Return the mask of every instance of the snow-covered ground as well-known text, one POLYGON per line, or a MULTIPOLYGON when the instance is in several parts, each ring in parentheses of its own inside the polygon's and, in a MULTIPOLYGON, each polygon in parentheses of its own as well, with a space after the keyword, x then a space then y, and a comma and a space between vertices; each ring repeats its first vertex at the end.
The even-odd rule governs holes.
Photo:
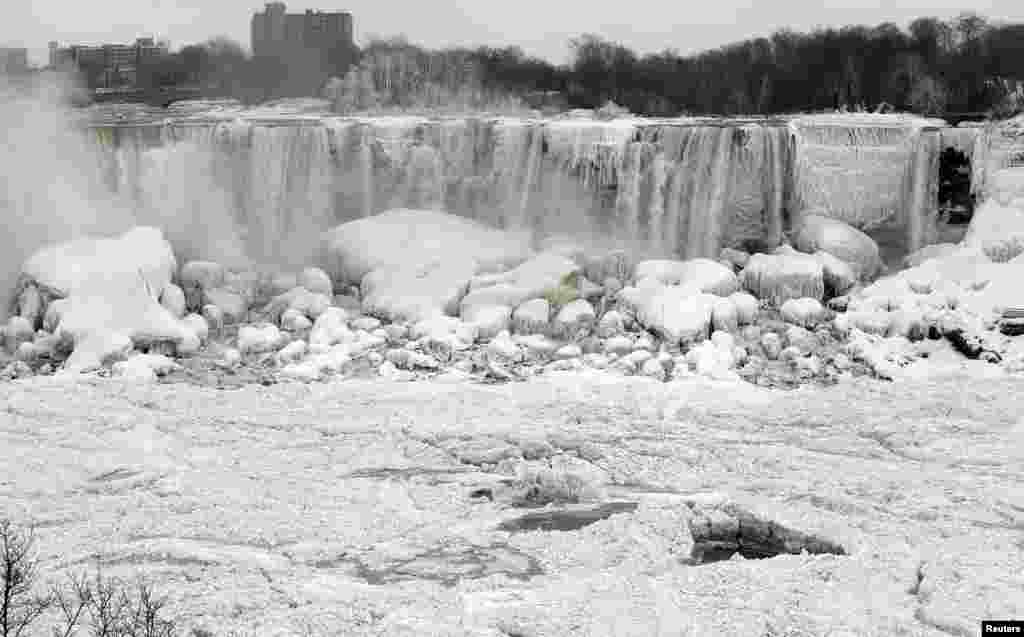
POLYGON ((1021 618, 1024 608, 1024 378, 1008 376, 979 377, 948 369, 945 375, 886 383, 864 379, 788 392, 691 379, 671 383, 570 372, 506 385, 348 380, 317 384, 249 385, 226 391, 182 383, 142 384, 86 377, 76 381, 47 377, 0 384, 0 513, 34 523, 45 573, 89 569, 98 554, 110 575, 146 575, 169 597, 181 627, 202 627, 216 635, 823 635, 976 635, 982 618, 1021 618), (842 546, 845 555, 787 555, 692 565, 691 521, 732 511, 729 502, 761 518, 842 546), (506 524, 537 510, 524 508, 519 478, 545 472, 573 477, 581 502, 548 508, 618 513, 574 531, 516 531, 506 524))

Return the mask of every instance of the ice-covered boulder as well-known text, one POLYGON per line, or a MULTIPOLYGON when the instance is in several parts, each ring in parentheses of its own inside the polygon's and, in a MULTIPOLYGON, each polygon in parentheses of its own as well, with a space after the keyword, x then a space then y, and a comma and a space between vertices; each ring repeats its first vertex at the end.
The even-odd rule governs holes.
POLYGON ((758 298, 778 307, 787 300, 806 297, 821 300, 824 295, 824 275, 821 263, 811 255, 776 255, 754 254, 740 276, 744 288, 758 298))
POLYGON ((638 263, 635 269, 635 280, 653 279, 664 285, 685 287, 697 292, 727 296, 739 290, 739 282, 731 267, 709 259, 697 258, 684 261, 666 260, 649 260, 638 263))
POLYGON ((495 305, 497 306, 470 306, 462 316, 464 321, 476 327, 478 332, 478 337, 485 340, 490 339, 509 328, 512 312, 509 306, 495 305))
POLYGON ((289 310, 293 310, 307 317, 311 320, 315 320, 332 306, 332 298, 324 294, 312 292, 303 287, 297 287, 273 298, 268 304, 265 309, 271 320, 275 322, 280 322, 285 312, 289 310))
POLYGON ((283 343, 283 335, 275 325, 269 324, 261 325, 247 325, 240 328, 238 333, 237 342, 238 350, 244 354, 258 354, 277 350, 283 343))
POLYGON ((47 246, 34 253, 22 266, 22 276, 53 297, 66 297, 81 291, 95 292, 100 289, 108 289, 131 278, 150 289, 154 298, 171 282, 178 265, 170 245, 159 229, 150 227, 137 227, 119 236, 110 238, 84 237, 47 246))
POLYGON ((29 321, 23 317, 19 316, 11 316, 3 333, 4 339, 4 346, 9 353, 15 353, 21 344, 33 341, 35 331, 29 321))
POLYGON ((183 318, 187 311, 185 295, 182 289, 175 284, 171 283, 164 287, 160 295, 160 303, 176 318, 183 318))
POLYGON ((779 309, 783 320, 792 324, 807 328, 813 328, 825 320, 828 312, 816 298, 800 298, 787 300, 779 309))
POLYGON ((687 287, 661 285, 650 287, 626 287, 618 296, 621 305, 629 310, 640 324, 663 339, 671 343, 685 343, 703 340, 708 337, 714 304, 717 296, 693 291, 687 287))
POLYGON ((322 294, 332 298, 334 294, 333 285, 329 276, 322 269, 314 267, 305 268, 298 276, 297 286, 302 287, 314 293, 322 294))
POLYGON ((182 322, 194 332, 200 341, 205 341, 209 338, 210 328, 208 321, 202 316, 198 314, 189 314, 182 319, 182 322))
POLYGON ((204 303, 203 296, 204 290, 211 290, 220 288, 225 284, 227 269, 219 263, 207 261, 190 261, 182 265, 178 278, 179 283, 185 294, 187 306, 191 309, 196 309, 204 303))
POLYGON ((200 340, 194 331, 159 303, 160 294, 171 282, 177 266, 171 247, 157 228, 139 227, 113 238, 81 238, 43 248, 30 257, 23 266, 22 279, 34 283, 49 299, 67 297, 60 307, 59 322, 53 327, 56 335, 74 344, 74 349, 64 366, 70 371, 86 371, 126 354, 136 344, 169 343, 190 349, 200 340))
POLYGON ((204 306, 211 305, 219 308, 225 324, 234 324, 244 321, 248 315, 249 305, 248 301, 242 294, 223 287, 207 289, 202 290, 201 304, 204 306))
POLYGON ((980 250, 994 262, 1007 262, 1024 252, 1024 206, 1018 207, 1013 200, 1004 205, 993 198, 985 202, 975 210, 963 242, 964 247, 980 250))
POLYGON ((961 248, 957 244, 951 243, 940 243, 926 246, 906 256, 903 260, 903 266, 906 268, 912 268, 920 265, 926 261, 936 258, 942 258, 956 253, 961 248))
POLYGON ((519 334, 544 333, 548 330, 551 310, 550 302, 546 299, 531 299, 518 306, 514 311, 512 317, 512 331, 519 334))
POLYGON ((585 261, 584 268, 584 273, 587 279, 597 282, 603 282, 609 279, 615 279, 624 283, 630 279, 634 266, 634 262, 630 255, 624 250, 617 250, 605 254, 588 256, 585 261))
POLYGON ((755 323, 758 317, 760 309, 758 300, 752 295, 746 292, 736 292, 728 297, 736 309, 738 325, 751 325, 755 323))
POLYGON ((347 324, 348 314, 342 309, 333 307, 328 309, 317 318, 312 327, 309 338, 309 344, 329 347, 337 344, 350 342, 355 338, 347 324))
POLYGON ((462 311, 471 306, 478 305, 506 305, 515 307, 531 299, 557 296, 563 291, 572 298, 555 298, 568 303, 577 297, 575 277, 581 272, 580 267, 573 261, 555 253, 543 253, 508 271, 474 277, 470 283, 470 290, 461 303, 462 311))
POLYGON ((401 321, 416 322, 438 316, 458 314, 459 304, 468 289, 469 283, 479 264, 472 258, 452 256, 447 258, 398 266, 382 266, 366 274, 361 282, 362 312, 387 321, 401 321))
POLYGON ((609 338, 620 335, 625 331, 625 318, 621 313, 616 310, 610 310, 603 315, 598 323, 595 331, 598 336, 604 338, 609 338))
POLYGON ((307 330, 311 328, 313 323, 305 314, 294 308, 288 308, 281 314, 280 323, 282 329, 293 332, 297 332, 307 330))
POLYGON ((716 300, 712 309, 712 329, 730 332, 737 331, 739 326, 739 316, 737 308, 731 297, 718 297, 716 300))
POLYGON ((592 305, 584 299, 578 299, 567 304, 559 310, 551 325, 553 333, 556 337, 568 339, 585 335, 592 329, 596 319, 596 313, 592 305))
POLYGON ((827 252, 819 251, 812 255, 822 264, 823 279, 828 295, 832 297, 844 295, 858 283, 858 276, 853 266, 849 263, 838 258, 827 252))
POLYGON ((484 272, 519 265, 530 253, 528 237, 515 235, 495 229, 465 218, 437 211, 397 209, 342 224, 329 231, 324 237, 321 257, 325 271, 336 282, 360 284, 366 274, 380 268, 414 267, 453 258, 473 260, 477 265, 476 272, 484 272))
POLYGON ((793 246, 799 251, 810 254, 820 251, 826 252, 851 265, 859 279, 868 279, 873 277, 880 271, 882 264, 878 246, 872 238, 854 227, 836 219, 814 214, 808 214, 803 216, 792 236, 793 246))

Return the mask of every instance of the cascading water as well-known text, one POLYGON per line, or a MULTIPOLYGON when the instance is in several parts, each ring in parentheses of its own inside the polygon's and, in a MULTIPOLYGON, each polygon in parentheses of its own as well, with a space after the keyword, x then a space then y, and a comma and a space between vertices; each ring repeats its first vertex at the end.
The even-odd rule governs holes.
MULTIPOLYGON (((758 120, 683 119, 675 120, 520 120, 493 118, 434 119, 409 117, 347 118, 329 116, 257 117, 243 113, 217 119, 194 116, 135 131, 119 130, 108 152, 118 188, 144 209, 159 208, 158 220, 185 211, 215 228, 209 234, 235 238, 255 260, 281 265, 298 266, 315 250, 316 239, 328 226, 398 207, 442 209, 502 228, 531 230, 537 238, 554 232, 633 248, 648 256, 716 258, 723 246, 762 250, 780 244, 788 210, 817 210, 862 227, 892 218, 906 224, 909 244, 927 241, 927 221, 934 155, 920 128, 901 120, 864 123, 758 120), (154 143, 152 131, 164 131, 154 143), (218 228, 215 219, 231 220, 218 228)), ((213 243, 194 249, 212 256, 225 249, 213 243)))
POLYGON ((907 116, 858 114, 809 116, 798 118, 790 122, 794 140, 794 208, 797 215, 808 213, 823 214, 867 231, 894 229, 904 232, 903 249, 910 251, 922 247, 934 234, 938 200, 937 187, 940 134, 936 121, 907 116))

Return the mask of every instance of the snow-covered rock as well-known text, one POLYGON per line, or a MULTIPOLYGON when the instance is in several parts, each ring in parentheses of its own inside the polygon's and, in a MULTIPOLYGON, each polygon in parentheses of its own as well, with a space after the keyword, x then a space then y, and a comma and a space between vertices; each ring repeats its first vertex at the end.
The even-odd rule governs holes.
POLYGON ((264 324, 260 325, 249 325, 243 326, 238 330, 237 345, 239 351, 244 354, 256 354, 270 352, 281 346, 282 342, 282 334, 276 326, 271 324, 264 324))
POLYGON ((625 319, 621 313, 615 310, 610 310, 603 315, 598 322, 595 332, 600 338, 609 338, 623 334, 625 330, 625 319))
POLYGON ((397 209, 342 224, 329 231, 324 237, 321 257, 325 271, 334 280, 358 285, 369 272, 382 268, 398 269, 411 266, 416 268, 426 264, 453 259, 475 261, 477 273, 518 265, 530 255, 529 237, 516 235, 491 228, 466 218, 438 211, 397 209))
POLYGON ((477 276, 472 279, 469 292, 461 302, 462 312, 475 305, 504 305, 516 307, 531 299, 542 298, 564 288, 567 293, 571 291, 573 298, 565 299, 570 302, 576 295, 575 276, 582 270, 575 262, 560 255, 551 253, 543 253, 506 272, 477 276), (566 282, 572 281, 571 288, 566 282))
POLYGON ((502 361, 517 362, 522 360, 524 356, 523 352, 507 330, 496 335, 485 347, 485 352, 488 357, 502 361))
POLYGON ((551 326, 555 335, 562 338, 570 338, 587 333, 591 330, 596 319, 596 313, 592 305, 584 299, 578 299, 569 303, 560 309, 553 321, 551 326))
POLYGON ((56 332, 74 343, 74 350, 65 365, 68 371, 81 371, 97 367, 105 361, 121 354, 126 342, 129 351, 133 342, 181 342, 185 339, 195 339, 194 334, 158 302, 159 294, 171 281, 177 266, 169 244, 157 228, 138 227, 115 238, 82 238, 45 247, 31 256, 22 267, 22 284, 34 284, 49 297, 67 297, 67 303, 62 306, 56 332))
POLYGON ((381 326, 381 322, 378 318, 364 316, 355 319, 351 321, 351 327, 355 330, 361 330, 367 332, 372 332, 381 326))
POLYGON ((768 332, 761 335, 760 344, 765 353, 766 358, 769 360, 776 360, 779 356, 783 348, 781 337, 776 333, 772 332, 768 332))
POLYGON ((547 299, 538 298, 529 300, 518 306, 513 312, 511 325, 514 332, 519 334, 540 333, 546 333, 549 327, 551 307, 547 299))
POLYGON ((662 363, 656 358, 651 358, 643 362, 638 371, 639 375, 655 379, 661 381, 665 380, 666 375, 666 371, 662 363))
POLYGON ((222 287, 225 283, 226 271, 225 267, 218 263, 207 261, 189 261, 181 267, 178 279, 185 295, 188 306, 193 309, 202 305, 203 291, 222 287))
POLYGON ((313 267, 307 267, 298 276, 297 283, 297 287, 302 287, 316 294, 322 294, 329 297, 333 297, 334 293, 332 281, 325 271, 319 268, 313 267))
POLYGON ((529 335, 517 335, 512 338, 517 344, 525 349, 529 357, 535 359, 544 359, 552 356, 560 347, 559 343, 542 334, 533 334, 529 335))
POLYGON ((723 296, 727 296, 739 290, 739 282, 732 268, 710 259, 698 258, 684 261, 664 260, 649 260, 638 263, 635 269, 635 280, 653 279, 664 285, 685 287, 694 292, 701 292, 723 296))
POLYGON ((797 250, 809 254, 821 251, 831 254, 852 267, 858 279, 868 279, 874 277, 880 269, 882 264, 878 247, 873 239, 859 230, 841 221, 820 215, 808 214, 802 218, 792 237, 793 245, 797 250))
POLYGON ((176 318, 183 318, 187 311, 184 291, 178 286, 172 283, 168 283, 160 293, 160 303, 176 318))
POLYGON ((210 328, 208 321, 201 315, 192 313, 185 316, 182 320, 187 327, 192 330, 200 341, 205 341, 209 338, 210 328))
POLYGON ((739 324, 739 313, 735 304, 731 296, 726 298, 720 297, 716 298, 712 310, 712 330, 734 331, 738 330, 739 324))
POLYGON ((681 343, 699 341, 708 336, 714 304, 717 297, 710 294, 695 292, 690 288, 677 286, 627 287, 618 296, 621 304, 632 312, 638 322, 664 340, 673 343, 681 343))
POLYGON ((307 343, 302 340, 297 340, 290 343, 276 353, 276 358, 280 364, 286 364, 298 362, 306 355, 308 348, 307 343))
POLYGON ((804 297, 822 299, 824 295, 824 280, 823 269, 820 262, 810 255, 776 255, 754 254, 740 276, 744 288, 758 298, 778 307, 788 300, 804 297))
POLYGON ((282 329, 293 332, 297 332, 307 330, 311 328, 313 323, 304 313, 294 308, 288 308, 281 314, 280 323, 282 329))
POLYGON ((780 311, 783 321, 808 328, 812 328, 825 320, 827 316, 827 311, 818 299, 811 298, 801 298, 797 299, 791 299, 782 304, 780 311))
POLYGON ((20 316, 13 316, 8 319, 7 327, 4 331, 4 345, 8 352, 14 353, 22 343, 33 341, 35 333, 31 323, 25 318, 20 316))
POLYGON ((162 376, 181 368, 181 366, 169 357, 157 354, 136 354, 123 361, 115 363, 112 367, 115 376, 127 379, 143 381, 155 381, 158 376, 162 376))
POLYGON ((219 330, 223 328, 225 324, 224 312, 217 306, 212 304, 208 304, 201 307, 201 315, 207 322, 211 330, 219 330))
POLYGON ((754 324, 757 320, 760 309, 758 300, 752 295, 746 292, 736 292, 728 297, 736 309, 737 320, 740 326, 754 324))
POLYGON ((858 276, 853 266, 826 252, 820 251, 812 255, 822 264, 823 278, 827 293, 831 296, 840 296, 846 293, 858 283, 858 276))
POLYGON ((512 312, 509 306, 475 306, 466 307, 462 319, 466 322, 476 327, 480 339, 490 339, 509 329, 510 325, 512 312))
POLYGON ((559 359, 574 359, 582 357, 583 353, 579 345, 569 344, 558 349, 555 353, 555 357, 559 359))
POLYGON ((605 353, 621 356, 632 352, 634 348, 634 340, 628 336, 624 335, 619 335, 607 339, 604 347, 605 353))
POLYGON ((918 266, 931 259, 946 257, 956 252, 961 248, 957 244, 949 243, 941 243, 926 246, 910 254, 902 260, 904 268, 912 268, 918 266))
POLYGON ((346 312, 339 308, 331 307, 321 314, 313 324, 309 337, 309 344, 314 345, 331 346, 341 343, 349 343, 355 339, 347 324, 348 317, 346 312))
POLYGON ((469 282, 479 267, 478 262, 471 258, 452 255, 424 262, 412 262, 395 266, 381 266, 366 274, 361 282, 362 312, 389 322, 402 321, 416 322, 438 316, 458 314, 460 302, 468 290, 469 282))
POLYGON ((209 305, 215 306, 220 310, 223 322, 227 324, 233 324, 245 321, 250 305, 244 295, 226 288, 220 287, 211 289, 203 289, 201 302, 204 306, 209 305))
POLYGON ((964 247, 980 250, 994 262, 1006 262, 1024 253, 1024 207, 1018 207, 1010 202, 1003 204, 993 198, 986 201, 975 210, 963 242, 964 247))
POLYGON ((38 324, 44 313, 44 299, 37 286, 33 283, 26 283, 18 297, 16 311, 17 315, 27 320, 33 325, 38 324))

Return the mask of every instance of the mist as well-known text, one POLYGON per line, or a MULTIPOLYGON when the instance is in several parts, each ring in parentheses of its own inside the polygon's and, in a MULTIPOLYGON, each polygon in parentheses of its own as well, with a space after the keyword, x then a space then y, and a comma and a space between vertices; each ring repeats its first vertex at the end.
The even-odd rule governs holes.
POLYGON ((100 162, 81 131, 76 130, 68 103, 77 87, 69 77, 40 76, 14 86, 7 80, 0 77, 0 116, 5 124, 4 144, 0 148, 0 209, 4 217, 5 232, 0 240, 0 315, 8 312, 21 267, 26 258, 43 245, 86 235, 108 235, 118 233, 134 225, 133 211, 114 197, 104 183, 100 162))

